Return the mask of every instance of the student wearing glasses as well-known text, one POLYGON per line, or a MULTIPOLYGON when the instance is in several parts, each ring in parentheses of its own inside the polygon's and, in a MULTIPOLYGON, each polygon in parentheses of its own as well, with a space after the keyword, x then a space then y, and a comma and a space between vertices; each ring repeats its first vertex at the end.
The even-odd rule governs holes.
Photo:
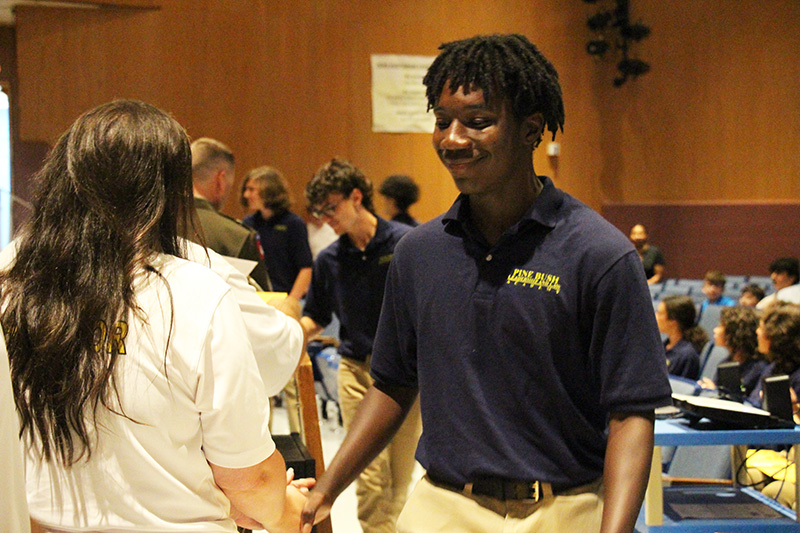
MULTIPOLYGON (((338 393, 345 429, 349 427, 358 406, 372 383, 369 371, 374 338, 382 305, 385 281, 396 244, 412 228, 403 224, 382 219, 373 212, 373 185, 356 166, 342 159, 333 159, 318 170, 305 189, 312 215, 328 223, 339 236, 338 240, 321 252, 316 259, 301 323, 310 338, 330 323, 334 312, 341 322, 339 351, 342 356, 338 374, 338 393)), ((358 518, 365 532, 394 532, 396 519, 405 502, 414 465, 414 453, 421 429, 417 405, 386 449, 366 468, 357 481, 358 518)))

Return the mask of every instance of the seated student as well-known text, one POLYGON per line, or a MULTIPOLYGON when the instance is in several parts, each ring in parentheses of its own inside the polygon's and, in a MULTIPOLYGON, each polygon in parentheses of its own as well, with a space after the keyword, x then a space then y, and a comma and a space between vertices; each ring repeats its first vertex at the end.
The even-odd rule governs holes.
POLYGON ((800 305, 782 302, 777 302, 770 306, 762 318, 757 330, 758 350, 763 354, 768 363, 762 373, 756 386, 748 398, 748 402, 758 407, 762 405, 763 380, 767 377, 779 375, 790 375, 790 386, 795 397, 800 397, 800 305))
POLYGON ((798 303, 800 304, 800 285, 797 284, 800 279, 800 261, 794 257, 786 257, 776 259, 771 263, 769 268, 772 281, 776 291, 762 299, 756 306, 759 309, 764 310, 773 303, 779 301, 798 303))
POLYGON ((629 238, 634 245, 643 265, 648 284, 653 284, 663 282, 666 276, 665 265, 665 259, 660 249, 648 242, 648 233, 644 225, 640 224, 636 224, 631 229, 629 238))
POLYGON ((696 313, 694 303, 688 296, 674 295, 665 298, 659 303, 656 312, 656 320, 660 332, 666 334, 668 338, 665 344, 668 372, 673 375, 694 380, 699 379, 700 369, 699 353, 709 339, 703 329, 695 325, 696 313))
MULTIPOLYGON (((762 319, 757 331, 759 351, 765 354, 769 364, 765 367, 757 386, 748 398, 748 402, 760 408, 763 401, 762 389, 764 378, 775 375, 790 375, 790 393, 795 423, 800 423, 798 399, 800 395, 800 306, 790 303, 778 302, 770 306, 762 319)), ((762 493, 788 507, 796 509, 795 484, 785 479, 774 479, 758 471, 748 458, 747 479, 739 479, 748 485, 761 489, 762 493)), ((794 461, 794 455, 790 452, 787 457, 786 451, 760 450, 759 453, 773 455, 776 461, 786 460, 787 465, 794 461)))
MULTIPOLYGON (((730 354, 727 360, 739 363, 744 395, 749 395, 756 386, 761 375, 767 364, 756 350, 758 344, 756 331, 759 325, 758 315, 752 308, 744 307, 730 307, 723 310, 721 316, 719 325, 713 331, 715 345, 728 349, 730 354)), ((698 384, 707 389, 717 389, 716 376, 713 381, 708 378, 703 378, 698 384)))
POLYGON ((727 279, 725 275, 720 271, 716 270, 711 270, 706 273, 703 284, 702 291, 706 298, 701 305, 699 315, 702 315, 706 308, 710 305, 728 306, 729 307, 736 305, 736 302, 723 294, 727 279))
POLYGON ((741 294, 738 302, 740 306, 749 307, 755 307, 765 296, 765 290, 757 284, 752 283, 744 286, 741 290, 741 294))
POLYGON ((304 486, 288 483, 284 462, 266 427, 270 409, 241 312, 228 284, 207 268, 186 260, 186 241, 179 237, 192 221, 191 153, 188 139, 181 125, 160 110, 141 102, 121 100, 99 106, 81 116, 57 142, 40 172, 33 203, 34 214, 19 239, 14 264, 0 272, 0 306, 26 459, 27 494, 31 517, 47 531, 236 531, 236 524, 273 531, 299 531, 304 486))

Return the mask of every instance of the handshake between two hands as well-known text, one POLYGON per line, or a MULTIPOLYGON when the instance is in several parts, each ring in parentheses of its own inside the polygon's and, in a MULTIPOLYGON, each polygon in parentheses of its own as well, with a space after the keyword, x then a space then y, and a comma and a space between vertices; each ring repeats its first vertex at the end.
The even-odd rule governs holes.
MULTIPOLYGON (((314 478, 308 478, 294 479, 294 468, 290 468, 286 470, 287 486, 287 506, 297 509, 299 520, 299 512, 303 510, 303 505, 311 488, 315 485, 316 481, 314 478)), ((265 529, 264 526, 255 520, 245 515, 235 507, 231 506, 231 516, 239 527, 252 530, 260 530, 265 529)))

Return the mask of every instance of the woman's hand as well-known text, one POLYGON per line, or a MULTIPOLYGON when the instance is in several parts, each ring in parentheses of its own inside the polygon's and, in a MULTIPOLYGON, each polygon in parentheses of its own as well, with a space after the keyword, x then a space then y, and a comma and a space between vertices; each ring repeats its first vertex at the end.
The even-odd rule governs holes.
POLYGON ((295 480, 294 477, 294 472, 293 468, 288 468, 286 474, 287 472, 287 485, 291 485, 299 490, 302 494, 307 495, 310 489, 313 488, 316 483, 316 478, 303 478, 295 480))

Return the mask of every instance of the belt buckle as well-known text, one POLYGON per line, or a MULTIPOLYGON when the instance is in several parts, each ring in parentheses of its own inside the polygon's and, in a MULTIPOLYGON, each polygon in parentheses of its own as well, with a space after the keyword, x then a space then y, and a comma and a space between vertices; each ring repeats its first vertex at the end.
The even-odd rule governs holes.
POLYGON ((541 488, 540 481, 537 480, 532 483, 526 484, 526 488, 527 492, 526 497, 522 500, 531 501, 534 503, 538 503, 541 498, 541 488))

